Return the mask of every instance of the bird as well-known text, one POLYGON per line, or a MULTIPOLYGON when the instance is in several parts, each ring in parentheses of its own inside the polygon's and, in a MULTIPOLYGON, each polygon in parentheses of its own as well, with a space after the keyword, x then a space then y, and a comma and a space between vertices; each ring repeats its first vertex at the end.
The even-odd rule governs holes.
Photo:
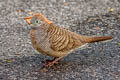
POLYGON ((73 32, 69 30, 56 25, 57 24, 55 24, 47 18, 41 13, 37 13, 33 14, 34 15, 28 17, 24 17, 24 20, 31 26, 30 33, 32 44, 34 49, 35 49, 40 53, 45 55, 54 57, 54 59, 53 60, 49 60, 47 63, 47 60, 45 66, 50 67, 57 63, 60 59, 66 56, 74 51, 74 50, 82 48, 83 46, 89 43, 99 42, 102 41, 109 40, 113 38, 112 36, 91 36, 81 35, 77 33, 73 32))

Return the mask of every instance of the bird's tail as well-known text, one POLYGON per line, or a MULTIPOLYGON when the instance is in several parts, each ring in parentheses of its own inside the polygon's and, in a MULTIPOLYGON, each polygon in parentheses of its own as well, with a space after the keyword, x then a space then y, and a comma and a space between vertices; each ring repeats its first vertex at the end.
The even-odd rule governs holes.
POLYGON ((83 37, 82 40, 86 43, 90 43, 103 41, 112 39, 114 37, 110 36, 97 36, 99 37, 95 36, 81 36, 83 37))

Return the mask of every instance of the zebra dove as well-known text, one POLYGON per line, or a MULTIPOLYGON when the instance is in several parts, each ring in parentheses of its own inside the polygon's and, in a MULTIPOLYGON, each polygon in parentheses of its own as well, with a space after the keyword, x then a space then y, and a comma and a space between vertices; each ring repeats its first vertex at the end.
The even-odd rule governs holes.
POLYGON ((33 47, 39 52, 46 55, 55 57, 55 59, 48 63, 47 66, 51 66, 53 65, 59 60, 65 56, 66 56, 74 50, 80 48, 86 44, 89 43, 97 42, 107 40, 112 39, 112 36, 86 36, 75 33, 63 28, 56 25, 51 21, 50 21, 44 16, 40 13, 38 13, 31 16, 24 18, 27 22, 29 24, 31 24, 31 28, 30 35, 31 35, 32 43, 33 47))

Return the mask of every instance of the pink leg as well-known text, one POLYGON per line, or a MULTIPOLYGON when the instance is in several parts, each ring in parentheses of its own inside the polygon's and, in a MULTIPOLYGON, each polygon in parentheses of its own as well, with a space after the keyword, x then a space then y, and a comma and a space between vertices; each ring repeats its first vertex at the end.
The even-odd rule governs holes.
POLYGON ((58 57, 60 58, 56 58, 52 60, 47 60, 47 61, 44 65, 42 69, 41 68, 40 72, 47 72, 49 70, 47 68, 51 67, 59 61, 62 57, 58 57))
POLYGON ((43 66, 48 67, 50 67, 57 63, 62 57, 58 57, 60 58, 56 58, 52 60, 45 62, 47 63, 43 66))

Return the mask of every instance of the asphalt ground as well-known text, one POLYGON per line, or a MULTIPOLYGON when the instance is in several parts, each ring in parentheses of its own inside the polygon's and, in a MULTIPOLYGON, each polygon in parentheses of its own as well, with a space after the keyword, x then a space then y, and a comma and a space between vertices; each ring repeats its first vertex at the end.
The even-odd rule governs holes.
POLYGON ((0 0, 0 80, 120 80, 120 1, 118 0, 0 0), (99 36, 104 35, 110 35, 114 37, 111 41, 102 43, 104 42, 89 44, 86 49, 78 50, 73 52, 69 55, 64 58, 53 68, 48 69, 48 72, 40 72, 41 69, 43 65, 43 63, 41 63, 47 59, 51 59, 51 57, 46 56, 39 53, 32 47, 31 41, 29 33, 30 28, 23 18, 28 16, 32 14, 34 12, 39 12, 43 14, 50 20, 54 22, 55 24, 69 29, 80 34, 87 35, 95 35, 99 36))

